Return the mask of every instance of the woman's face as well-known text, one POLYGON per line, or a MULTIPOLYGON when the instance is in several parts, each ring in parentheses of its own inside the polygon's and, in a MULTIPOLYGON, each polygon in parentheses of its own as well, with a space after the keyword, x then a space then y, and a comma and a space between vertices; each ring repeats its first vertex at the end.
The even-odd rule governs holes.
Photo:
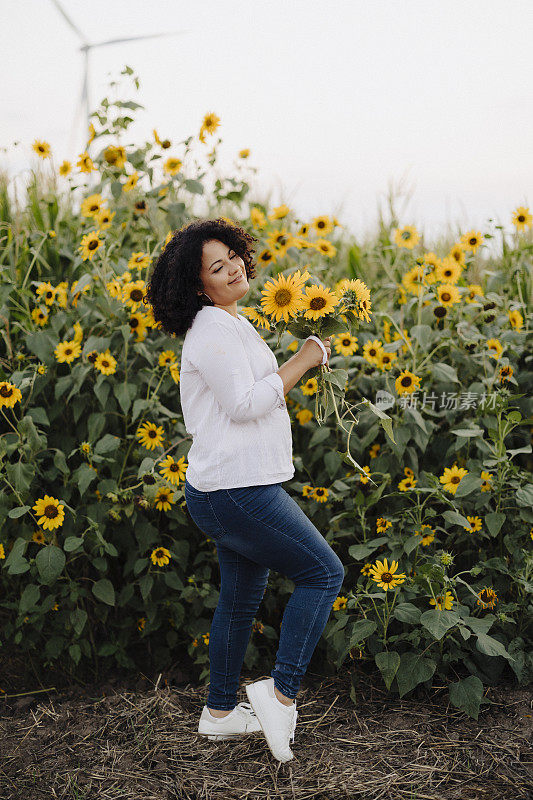
POLYGON ((245 295, 249 289, 244 260, 229 246, 218 240, 210 240, 203 243, 202 260, 200 276, 205 293, 216 304, 226 306, 234 303, 245 295), (241 279, 233 282, 237 278, 241 279))

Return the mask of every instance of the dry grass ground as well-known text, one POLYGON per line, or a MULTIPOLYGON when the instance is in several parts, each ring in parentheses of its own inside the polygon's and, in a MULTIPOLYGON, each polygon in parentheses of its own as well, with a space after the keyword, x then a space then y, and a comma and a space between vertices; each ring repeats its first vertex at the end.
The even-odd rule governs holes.
MULTIPOLYGON (((4 800, 64 800, 194 800, 245 800, 364 798, 368 800, 525 800, 532 797, 533 775, 532 741, 533 717, 531 694, 524 688, 505 686, 490 688, 485 694, 492 704, 483 706, 477 722, 446 704, 446 692, 436 691, 430 699, 392 699, 383 687, 362 676, 355 707, 349 697, 350 677, 321 679, 308 673, 298 699, 299 714, 294 745, 295 760, 281 766, 273 759, 261 732, 230 742, 213 743, 196 734, 198 718, 206 698, 206 687, 174 686, 160 675, 155 684, 142 680, 135 688, 116 685, 64 690, 4 699, 0 719, 0 797, 4 800)), ((247 701, 243 680, 238 701, 247 701)), ((245 682, 265 676, 252 675, 245 682)))

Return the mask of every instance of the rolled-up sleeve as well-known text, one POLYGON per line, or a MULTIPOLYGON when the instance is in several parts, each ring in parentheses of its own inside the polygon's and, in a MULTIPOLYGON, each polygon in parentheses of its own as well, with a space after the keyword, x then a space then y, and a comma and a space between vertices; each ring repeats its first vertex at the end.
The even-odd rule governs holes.
POLYGON ((285 406, 282 377, 276 371, 259 380, 255 380, 244 345, 238 333, 214 321, 203 326, 195 338, 194 347, 189 353, 188 357, 214 395, 220 405, 233 421, 243 422, 261 417, 279 406, 285 406))

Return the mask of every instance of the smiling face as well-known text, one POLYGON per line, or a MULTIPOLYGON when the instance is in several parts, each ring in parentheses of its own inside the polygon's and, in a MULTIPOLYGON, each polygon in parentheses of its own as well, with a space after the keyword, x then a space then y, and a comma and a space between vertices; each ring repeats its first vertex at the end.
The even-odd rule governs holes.
POLYGON ((226 307, 235 305, 237 300, 243 297, 249 289, 244 260, 229 246, 218 240, 213 239, 205 242, 203 246, 200 276, 204 290, 208 297, 217 305, 226 307))

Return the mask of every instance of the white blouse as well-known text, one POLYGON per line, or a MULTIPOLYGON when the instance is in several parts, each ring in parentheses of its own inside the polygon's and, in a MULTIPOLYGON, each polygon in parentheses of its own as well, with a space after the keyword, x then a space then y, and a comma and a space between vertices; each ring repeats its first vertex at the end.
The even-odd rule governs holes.
POLYGON ((181 354, 180 379, 180 398, 186 431, 194 438, 188 454, 186 477, 190 484, 199 491, 206 491, 283 482, 293 477, 295 472, 292 456, 292 430, 284 395, 282 378, 276 371, 278 367, 275 355, 251 322, 240 313, 237 318, 217 306, 203 306, 197 313, 190 328, 186 331, 181 354))

